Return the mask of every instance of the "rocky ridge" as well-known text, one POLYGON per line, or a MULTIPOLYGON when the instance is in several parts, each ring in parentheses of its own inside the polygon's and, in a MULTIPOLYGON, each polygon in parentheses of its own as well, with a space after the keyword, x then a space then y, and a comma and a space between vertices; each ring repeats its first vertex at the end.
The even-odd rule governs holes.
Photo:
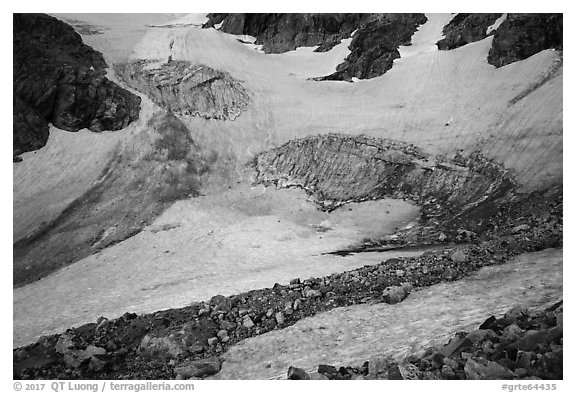
POLYGON ((487 33, 487 28, 493 24, 502 14, 475 14, 459 13, 443 28, 444 38, 436 43, 440 50, 451 50, 467 44, 481 40, 490 35, 494 36, 487 60, 489 64, 499 67, 518 61, 523 60, 543 50, 550 49, 563 50, 563 14, 526 14, 508 13, 502 23, 493 31, 487 33))
POLYGON ((486 380, 508 379, 513 380, 563 380, 563 302, 561 301, 546 309, 542 310, 530 310, 520 306, 513 307, 501 317, 490 316, 475 330, 468 332, 458 332, 445 346, 425 348, 408 356, 399 362, 390 357, 378 356, 372 358, 359 367, 336 367, 329 365, 319 365, 316 373, 309 374, 305 370, 294 367, 288 368, 287 379, 346 380, 386 379, 401 380, 455 380, 459 379, 486 380))
POLYGON ((13 35, 13 49, 14 53, 13 68, 13 122, 13 152, 15 156, 44 146, 48 138, 48 123, 53 123, 56 127, 69 131, 77 131, 85 127, 96 132, 107 130, 120 130, 139 117, 140 98, 120 87, 106 78, 106 64, 102 55, 83 43, 78 33, 70 26, 52 17, 42 14, 14 14, 13 35))
POLYGON ((495 13, 469 14, 471 13, 458 13, 443 29, 444 38, 436 43, 439 50, 451 50, 470 43, 478 41, 485 38, 490 34, 487 31, 488 27, 494 24, 501 14, 495 13))
POLYGON ((159 65, 147 60, 141 60, 130 63, 119 64, 114 67, 119 75, 128 85, 145 94, 161 107, 180 115, 200 116, 208 119, 233 120, 242 114, 246 109, 250 100, 249 94, 240 81, 232 77, 227 73, 202 65, 194 65, 187 61, 171 60, 159 65))
POLYGON ((346 58, 343 63, 339 64, 333 74, 320 78, 316 80, 339 80, 350 81, 354 78, 363 79, 371 79, 382 75, 392 68, 394 60, 400 58, 399 46, 410 46, 411 37, 420 25, 424 24, 427 20, 424 14, 387 14, 373 19, 360 26, 354 35, 350 47, 351 52, 346 58))
POLYGON ((327 51, 339 43, 342 39, 349 38, 352 32, 364 21, 370 18, 372 14, 340 14, 336 13, 324 14, 291 13, 287 14, 267 14, 251 13, 247 14, 231 13, 213 13, 208 15, 209 21, 205 23, 203 27, 208 28, 221 23, 220 31, 236 35, 247 35, 256 37, 256 44, 263 45, 262 50, 266 53, 282 53, 304 46, 319 46, 316 51, 327 51))
POLYGON ((68 330, 64 333, 41 338, 37 343, 14 350, 14 378, 87 379, 170 379, 201 378, 217 372, 220 368, 220 356, 230 346, 246 338, 291 325, 302 318, 337 307, 369 302, 386 302, 392 304, 400 301, 416 288, 459 279, 484 266, 505 263, 510 257, 523 253, 562 245, 562 192, 552 195, 532 194, 521 197, 501 207, 506 214, 490 215, 492 229, 490 240, 474 242, 445 251, 429 252, 419 257, 387 260, 375 266, 367 266, 352 271, 320 278, 294 279, 287 285, 277 284, 273 287, 230 296, 216 296, 205 302, 196 302, 185 308, 160 311, 140 316, 128 313, 115 320, 100 318, 97 322, 68 330))
POLYGON ((563 14, 508 14, 506 19, 495 32, 492 46, 488 55, 488 62, 497 67, 501 67, 514 62, 525 59, 545 49, 550 49, 563 50, 563 14))
POLYGON ((343 39, 348 38, 352 35, 352 41, 349 47, 351 52, 343 62, 337 66, 336 72, 330 75, 313 79, 318 80, 343 80, 350 81, 354 78, 369 79, 382 75, 392 67, 394 60, 401 56, 397 48, 401 45, 410 45, 411 38, 417 28, 427 20, 424 14, 410 14, 395 13, 391 14, 209 14, 209 20, 203 27, 212 27, 216 24, 221 23, 220 31, 238 35, 243 34, 256 37, 256 44, 263 45, 262 50, 266 53, 282 53, 303 46, 318 46, 317 52, 330 50, 343 39))

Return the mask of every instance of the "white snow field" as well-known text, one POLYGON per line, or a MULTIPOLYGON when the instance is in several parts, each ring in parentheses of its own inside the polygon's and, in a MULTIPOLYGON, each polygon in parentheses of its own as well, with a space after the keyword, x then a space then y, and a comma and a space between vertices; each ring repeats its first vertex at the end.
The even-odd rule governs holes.
MULTIPOLYGON (((524 190, 549 184, 562 177, 562 69, 557 51, 543 51, 527 59, 498 69, 485 62, 493 37, 450 51, 437 51, 432 44, 441 37, 442 27, 453 17, 448 14, 430 14, 413 38, 413 45, 401 48, 402 56, 385 75, 358 83, 309 81, 304 78, 329 74, 347 53, 346 41, 326 53, 313 53, 309 47, 278 55, 264 55, 223 32, 191 26, 151 27, 179 20, 197 21, 198 16, 167 15, 69 14, 57 17, 80 20, 103 28, 103 34, 83 36, 85 42, 103 53, 110 64, 130 59, 187 60, 225 71, 243 82, 252 99, 246 112, 233 121, 208 120, 196 117, 183 118, 194 140, 201 146, 212 148, 232 159, 238 176, 231 179, 217 179, 205 186, 204 196, 175 203, 143 232, 29 285, 14 290, 14 347, 26 344, 45 334, 59 332, 70 326, 95 321, 99 316, 116 317, 127 311, 144 312, 187 305, 194 301, 287 282, 292 278, 323 275, 381 261, 389 255, 359 254, 345 258, 319 255, 376 233, 383 234, 414 221, 419 209, 403 201, 384 200, 352 205, 328 214, 315 210, 302 191, 253 188, 245 165, 255 154, 299 137, 332 132, 390 138, 412 143, 433 154, 445 154, 460 149, 466 154, 477 149, 514 171, 524 190), (172 224, 172 231, 157 230, 164 224, 172 224), (325 226, 333 229, 320 233, 316 228, 325 226)), ((95 134, 83 131, 74 135, 53 129, 47 147, 23 156, 24 161, 14 166, 14 240, 35 230, 43 223, 57 217, 69 202, 93 185, 120 140, 127 144, 160 109, 145 98, 139 121, 120 132, 95 134)))

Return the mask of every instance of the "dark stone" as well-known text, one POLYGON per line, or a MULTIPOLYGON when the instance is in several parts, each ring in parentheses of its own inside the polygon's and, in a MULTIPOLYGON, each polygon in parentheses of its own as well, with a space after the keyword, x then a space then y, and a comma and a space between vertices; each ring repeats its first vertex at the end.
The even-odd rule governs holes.
POLYGON ((401 372, 399 367, 398 364, 393 364, 388 370, 388 379, 391 380, 402 380, 404 379, 401 372))
POLYGON ((115 84, 105 77, 107 66, 102 55, 83 43, 81 38, 72 27, 50 16, 43 14, 13 14, 13 147, 15 155, 43 147, 48 139, 48 122, 53 123, 56 127, 70 131, 77 131, 85 127, 96 132, 107 130, 120 130, 139 117, 140 98, 115 84))
POLYGON ((464 350, 472 346, 472 341, 467 337, 457 339, 453 339, 450 343, 439 350, 438 353, 445 357, 449 357, 455 355, 457 355, 464 350))
POLYGON ((228 312, 231 310, 232 306, 232 300, 222 295, 217 295, 215 296, 214 296, 210 299, 209 304, 213 306, 215 310, 224 311, 224 312, 228 312))
POLYGON ((480 330, 491 329, 494 324, 496 323, 497 319, 495 316, 491 316, 483 322, 479 327, 478 329, 480 330))
POLYGON ((304 370, 296 367, 290 366, 287 373, 287 378, 290 380, 310 380, 310 377, 308 373, 304 370))
POLYGON ((348 379, 350 378, 352 374, 351 373, 348 369, 349 368, 344 367, 340 367, 338 370, 338 374, 339 374, 341 378, 348 379))
POLYGON ((319 364, 317 372, 321 374, 323 374, 327 376, 333 376, 337 374, 338 374, 338 369, 337 371, 336 367, 329 365, 322 365, 324 364, 320 365, 319 364))

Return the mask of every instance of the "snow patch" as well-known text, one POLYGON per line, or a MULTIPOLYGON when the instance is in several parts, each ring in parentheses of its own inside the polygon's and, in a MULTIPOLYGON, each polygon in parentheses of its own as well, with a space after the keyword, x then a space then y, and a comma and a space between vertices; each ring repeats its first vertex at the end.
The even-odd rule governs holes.
POLYGON ((150 25, 150 27, 192 27, 201 28, 205 23, 209 21, 207 14, 192 13, 168 22, 166 23, 154 25, 150 25))
POLYGON ((489 34, 494 31, 498 29, 499 27, 507 17, 507 13, 504 13, 496 20, 494 24, 488 27, 486 31, 486 34, 489 34))
POLYGON ((401 46, 398 48, 401 58, 395 60, 395 62, 405 58, 430 52, 439 51, 435 43, 443 38, 443 27, 447 24, 454 18, 455 14, 445 13, 435 13, 431 14, 426 14, 428 21, 421 25, 413 35, 411 41, 411 45, 407 46, 401 46))

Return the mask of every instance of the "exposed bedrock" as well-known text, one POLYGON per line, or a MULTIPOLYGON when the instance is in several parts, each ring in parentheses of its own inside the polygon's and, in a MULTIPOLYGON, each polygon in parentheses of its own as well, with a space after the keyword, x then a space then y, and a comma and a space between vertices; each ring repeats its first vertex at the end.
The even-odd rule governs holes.
POLYGON ((198 195, 204 174, 209 172, 217 158, 215 153, 204 151, 191 139, 189 130, 172 113, 155 116, 149 123, 146 131, 140 133, 119 147, 115 155, 103 171, 98 181, 79 198, 70 204, 58 218, 33 234, 15 243, 13 247, 13 280, 16 287, 35 281, 62 267, 69 265, 138 233, 176 200, 198 195))
POLYGON ((411 38, 419 26, 427 21, 425 14, 384 14, 373 18, 358 28, 349 47, 351 52, 342 63, 337 66, 336 72, 320 79, 325 80, 343 80, 350 81, 353 77, 361 79, 368 79, 380 76, 392 68, 394 60, 401 57, 397 47, 404 45, 410 45, 411 38))
POLYGON ((493 25, 502 14, 475 14, 459 13, 444 27, 443 31, 445 38, 437 42, 439 50, 450 50, 486 38, 490 33, 494 35, 491 48, 488 55, 488 63, 500 67, 529 57, 543 50, 550 49, 563 50, 563 14, 540 13, 536 14, 522 14, 508 13, 502 23, 491 32, 487 32, 488 27, 493 25))
POLYGON ((480 13, 476 14, 468 13, 458 13, 443 29, 444 38, 436 43, 440 50, 449 50, 457 48, 467 44, 481 40, 488 36, 487 31, 488 27, 493 25, 502 14, 494 13, 480 13))
POLYGON ((221 31, 232 34, 246 34, 256 37, 256 43, 263 45, 262 49, 266 53, 282 53, 303 46, 318 46, 317 52, 330 50, 343 39, 348 38, 354 33, 350 47, 351 53, 337 68, 336 72, 319 80, 345 80, 350 81, 353 77, 367 79, 382 75, 392 67, 394 59, 400 58, 399 45, 409 45, 412 37, 418 26, 428 21, 424 14, 395 14, 209 14, 210 21, 204 27, 211 27, 222 21, 221 31))
POLYGON ((240 81, 234 78, 224 71, 219 71, 203 65, 193 64, 187 61, 175 61, 171 60, 162 64, 156 64, 146 60, 140 60, 135 62, 116 65, 116 70, 127 84, 150 97, 157 104, 165 109, 181 115, 201 116, 208 119, 233 120, 242 114, 246 109, 250 100, 249 94, 240 81))
POLYGON ((83 43, 78 33, 70 26, 52 17, 42 14, 14 14, 13 35, 13 92, 14 96, 13 129, 13 143, 14 155, 37 149, 45 145, 48 138, 48 123, 53 123, 56 127, 70 131, 77 131, 86 127, 92 131, 117 130, 124 128, 132 121, 138 118, 140 106, 140 98, 115 84, 105 77, 107 66, 101 54, 83 43))
POLYGON ((563 14, 508 14, 506 19, 495 32, 493 42, 488 57, 488 62, 494 66, 499 67, 521 60, 525 59, 545 49, 552 49, 563 50, 563 14))
POLYGON ((423 206, 423 213, 429 216, 440 214, 455 214, 474 207, 488 199, 502 196, 514 187, 514 181, 504 169, 476 154, 469 157, 450 160, 426 154, 415 146, 395 141, 358 136, 328 134, 291 141, 284 145, 255 156, 256 177, 254 182, 281 187, 301 187, 325 210, 332 210, 345 203, 384 198, 407 198, 423 206))
POLYGON ((291 13, 285 14, 263 13, 230 13, 228 14, 208 14, 209 21, 203 27, 212 27, 216 24, 221 23, 220 31, 237 35, 243 34, 252 36, 257 38, 256 43, 263 45, 262 50, 266 53, 281 53, 292 50, 302 46, 320 46, 317 51, 325 51, 329 50, 345 38, 349 38, 352 32, 364 21, 370 18, 372 14, 353 14, 339 13, 321 14, 291 13))

